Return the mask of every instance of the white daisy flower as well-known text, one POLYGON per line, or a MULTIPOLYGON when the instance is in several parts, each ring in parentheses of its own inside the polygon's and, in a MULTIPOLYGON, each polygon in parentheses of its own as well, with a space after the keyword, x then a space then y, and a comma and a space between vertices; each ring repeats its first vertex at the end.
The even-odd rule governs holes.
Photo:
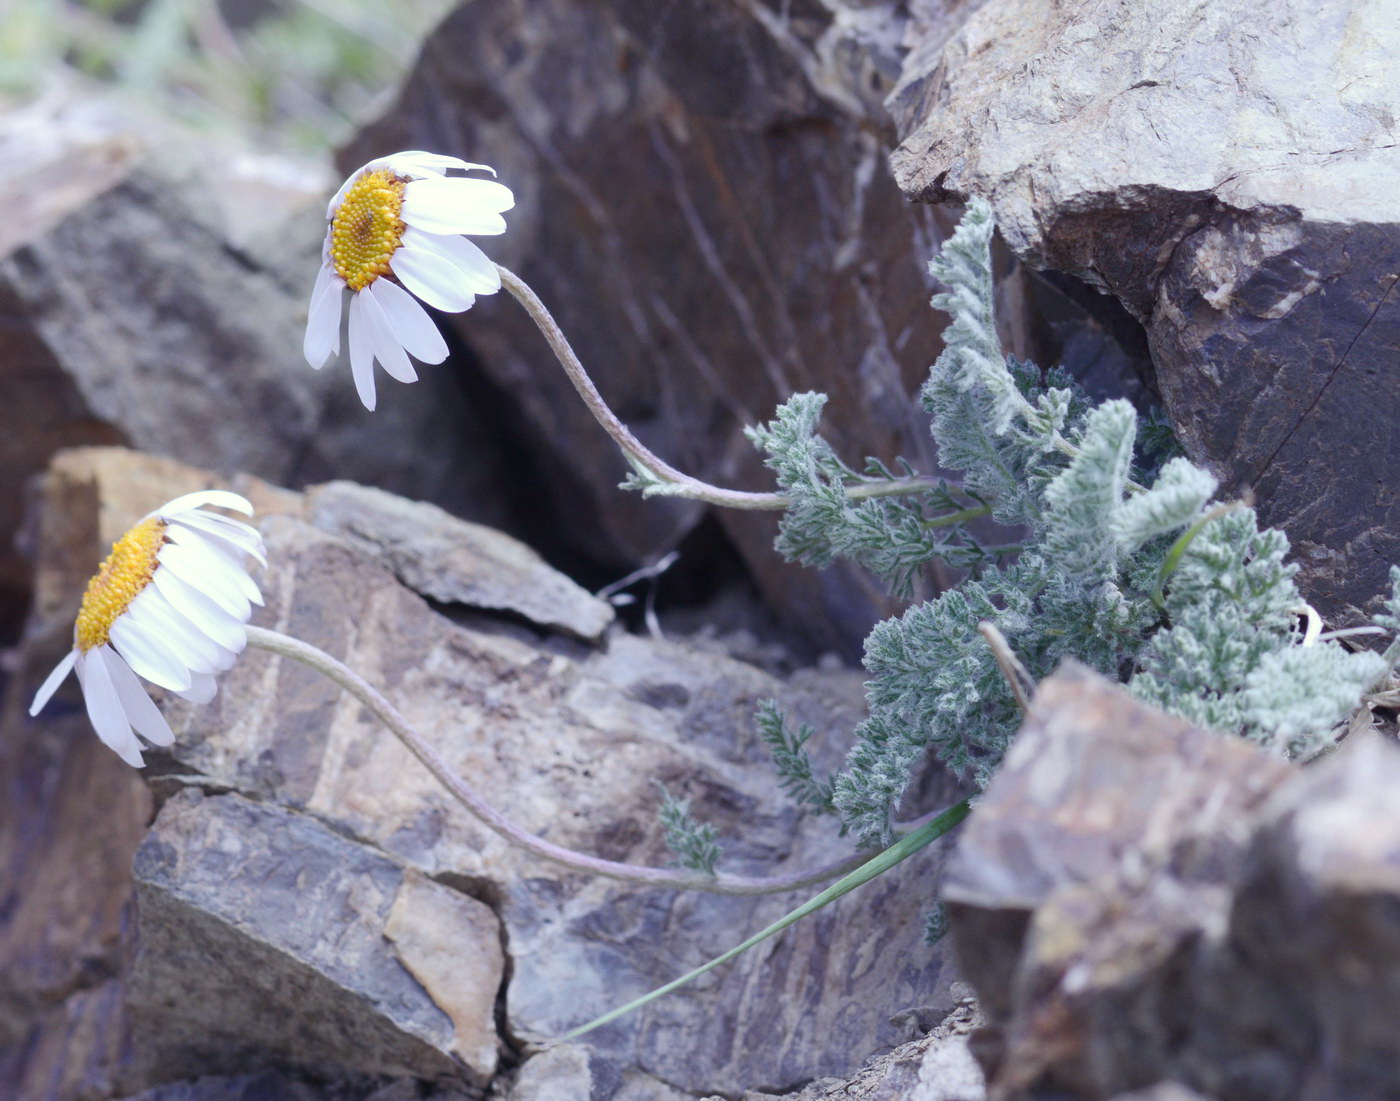
POLYGON ((216 692, 215 675, 229 668, 247 643, 245 627, 253 603, 262 604, 261 594, 243 566, 247 555, 266 565, 260 534, 248 524, 201 508, 210 505, 251 515, 253 509, 245 498, 227 491, 209 490, 180 496, 145 517, 115 543, 88 586, 74 628, 74 647, 40 686, 28 714, 37 715, 71 671, 76 671, 90 719, 100 739, 132 766, 142 767, 142 747, 135 734, 160 747, 173 743, 173 732, 138 680, 138 675, 193 702, 206 703, 216 692))
POLYGON ((510 189, 492 180, 446 176, 449 169, 495 171, 454 157, 418 151, 407 151, 370 161, 345 181, 330 203, 322 266, 312 291, 304 347, 305 359, 317 370, 340 349, 340 328, 344 291, 351 291, 347 337, 353 377, 361 402, 372 412, 376 403, 373 363, 376 359, 392 378, 410 383, 418 378, 409 357, 436 364, 446 358, 447 346, 430 317, 413 296, 444 312, 461 312, 471 307, 477 294, 494 294, 502 285, 494 264, 477 246, 460 235, 499 235, 507 228, 501 214, 515 205, 510 189))

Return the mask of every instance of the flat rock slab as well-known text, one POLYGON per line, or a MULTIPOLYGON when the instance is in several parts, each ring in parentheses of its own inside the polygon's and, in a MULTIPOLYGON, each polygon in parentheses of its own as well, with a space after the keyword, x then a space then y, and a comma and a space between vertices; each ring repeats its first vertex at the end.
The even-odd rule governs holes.
POLYGON ((493 528, 460 520, 431 504, 409 501, 384 491, 347 482, 335 482, 312 488, 306 496, 310 522, 364 549, 389 565, 399 579, 413 590, 439 603, 458 603, 481 609, 514 612, 542 627, 560 630, 594 642, 615 618, 611 604, 593 596, 553 568, 525 544, 493 528))
MULTIPOLYGON (((787 684, 716 652, 620 634, 596 649, 504 623, 450 624, 362 550, 291 517, 271 517, 263 526, 270 557, 260 622, 322 646, 382 688, 453 767, 525 827, 557 843, 611 859, 668 864, 656 817, 661 782, 725 838, 724 867, 746 875, 823 865, 846 851, 830 826, 803 826, 803 814, 780 794, 751 718, 759 701, 771 697, 822 732, 813 748, 830 764, 860 711, 859 677, 853 672, 810 674, 787 684)), ((633 889, 545 864, 505 843, 456 806, 421 766, 354 701, 301 665, 252 652, 229 674, 215 703, 200 710, 171 702, 179 772, 303 810, 433 876, 491 899, 503 922, 511 959, 505 1019, 512 1036, 546 1040, 710 958, 805 900, 810 891, 754 899, 633 889)), ((908 885, 929 876, 928 866, 882 877, 862 895, 802 923, 776 944, 589 1037, 589 1044, 610 1061, 696 1091, 849 1070, 891 1035, 890 1014, 935 997, 949 979, 941 953, 921 946, 921 916, 929 895, 908 885), (879 938, 853 916, 868 907, 889 917, 879 938)))
POLYGON ((191 789, 168 801, 135 857, 140 947, 129 979, 128 1000, 134 1055, 125 1073, 140 1084, 245 1070, 250 1055, 309 1072, 461 1079, 482 1087, 496 1069, 495 1000, 504 969, 498 922, 488 907, 332 832, 311 817, 230 794, 208 797, 191 789))
POLYGON ((1300 583, 1329 618, 1356 619, 1386 587, 1387 564, 1400 560, 1400 502, 1385 472, 1400 464, 1400 439, 1386 413, 1400 405, 1400 292, 1400 135, 1393 106, 1400 98, 1400 23, 1388 1, 1183 4, 1174 0, 1070 0, 1048 8, 1034 0, 993 0, 926 15, 891 105, 906 137, 891 163, 907 197, 935 201, 981 196, 992 202, 1002 232, 1015 252, 1033 266, 1071 273, 1117 296, 1146 326, 1162 396, 1189 455, 1221 474, 1227 494, 1253 489, 1266 522, 1287 529, 1304 568, 1300 583))

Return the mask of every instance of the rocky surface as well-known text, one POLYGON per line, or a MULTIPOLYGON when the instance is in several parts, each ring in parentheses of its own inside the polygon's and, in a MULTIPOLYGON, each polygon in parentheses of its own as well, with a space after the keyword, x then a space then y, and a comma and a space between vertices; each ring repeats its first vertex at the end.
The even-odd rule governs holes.
POLYGON ((1303 565, 1302 583, 1311 600, 1330 617, 1353 620, 1385 588, 1387 564, 1400 559, 1400 502, 1385 471, 1400 461, 1400 439, 1375 412, 1400 404, 1400 382, 1389 366, 1400 352, 1400 191, 1400 137, 1393 105, 1400 99, 1400 26, 1386 0, 1354 0, 1321 6, 1296 0, 1266 6, 1162 0, 1068 0, 1049 6, 1028 0, 952 4, 917 2, 904 72, 889 102, 904 137, 892 165, 907 197, 938 202, 976 195, 990 199, 1009 246, 1032 266, 1070 273, 1116 296, 1146 327, 1162 396, 1188 452, 1223 475, 1227 492, 1255 491, 1265 521, 1287 530, 1303 565))
POLYGON ((249 1069, 251 1051, 261 1063, 291 1063, 311 1072, 431 1078, 461 1076, 476 1087, 489 1083, 497 1064, 494 1004, 504 966, 498 921, 486 905, 403 867, 379 852, 337 835, 308 815, 230 795, 209 796, 191 788, 168 800, 134 860, 140 945, 128 982, 127 1003, 133 1054, 121 1075, 138 1085, 249 1069))
MULTIPOLYGON (((546 865, 507 845, 460 809, 366 711, 307 668, 252 651, 223 680, 217 700, 202 708, 167 700, 178 743, 148 769, 160 811, 142 840, 152 796, 127 770, 99 772, 125 784, 102 811, 130 823, 108 841, 106 879, 83 887, 70 905, 111 915, 65 934, 52 975, 5 974, 6 1056, 19 1076, 86 1073, 98 1098, 153 1089, 205 1072, 232 1083, 263 1072, 366 1081, 409 1072, 477 1091, 490 1080, 496 1046, 514 1061, 523 1042, 545 1040, 707 959, 803 900, 805 893, 750 899, 631 889, 546 865), (78 1030, 73 988, 101 1001, 78 1030), (80 971, 104 936, 106 957, 97 975, 80 971), (136 905, 124 870, 135 848, 136 905)), ((613 629, 591 644, 530 618, 526 599, 507 615, 454 605, 450 619, 400 581, 391 523, 377 531, 374 516, 439 518, 419 546, 444 546, 458 521, 368 493, 353 542, 314 525, 327 493, 346 503, 360 490, 346 485, 296 495, 244 480, 234 483, 258 499, 270 560, 258 622, 319 644, 382 688, 456 769, 524 825, 551 840, 612 859, 665 864, 654 782, 663 782, 724 836, 723 868, 752 875, 814 866, 846 852, 829 823, 807 821, 779 792, 750 718, 757 701, 772 695, 821 732, 813 744, 821 761, 836 761, 862 704, 859 675, 827 666, 780 681, 709 646, 636 638, 613 629)), ((891 1015, 947 997, 945 953, 922 946, 922 920, 939 857, 932 852, 685 991, 588 1038, 590 1074, 698 1094, 850 1072, 874 1051, 901 1038, 891 1015), (878 926, 853 916, 878 912, 878 926)), ((108 538, 157 501, 212 480, 198 470, 117 450, 94 449, 61 455, 42 493, 40 601, 8 704, 3 740, 29 801, 0 808, 9 884, 37 920, 8 927, 10 959, 32 954, 51 893, 73 889, 52 864, 69 841, 33 837, 29 823, 50 810, 40 794, 79 784, 66 769, 95 755, 72 685, 35 721, 21 713, 29 694, 65 644, 75 598, 108 538)), ((450 556, 428 573, 450 577, 462 560, 450 556)))
POLYGON ((1390 794, 1400 776, 1400 751, 1371 732, 1356 736, 1318 766, 1300 771, 1256 749, 1150 711, 1094 675, 1072 667, 1041 685, 1026 725, 958 843, 944 889, 957 956, 989 1019, 973 1046, 987 1071, 991 1098, 1193 1097, 1295 1101, 1392 1097, 1400 1063, 1400 1045, 1385 1024, 1397 995, 1400 821, 1390 794))
MULTIPOLYGON (((523 275, 553 311, 607 400, 643 441, 678 467, 718 484, 766 490, 773 483, 739 429, 766 419, 793 392, 817 389, 831 394, 826 420, 833 443, 857 464, 867 453, 929 465, 932 449, 925 419, 911 398, 939 349, 940 323, 928 307, 927 258, 939 236, 933 211, 903 202, 885 164, 890 125, 878 101, 892 74, 899 27, 889 4, 706 1, 672 5, 659 21, 651 5, 624 0, 476 0, 457 9, 432 35, 396 104, 339 158, 346 172, 385 150, 438 148, 495 166, 518 198, 505 236, 486 244, 493 258, 523 275)), ((649 561, 673 547, 698 521, 700 509, 615 492, 628 468, 577 398, 531 321, 515 303, 501 296, 449 321, 519 412, 521 433, 553 468, 542 507, 610 556, 649 561)), ((850 654, 885 605, 876 589, 850 570, 795 571, 774 558, 772 516, 729 513, 720 518, 773 609, 813 648, 838 647, 850 654)))
POLYGON ((335 482, 310 489, 307 501, 311 522, 383 560, 406 586, 437 602, 514 613, 544 628, 560 630, 585 640, 597 641, 614 619, 613 606, 591 595, 550 566, 524 544, 492 528, 455 519, 437 507, 348 482, 335 482))
MULTIPOLYGON (((983 1021, 967 985, 956 982, 950 992, 958 1001, 928 1033, 875 1058, 848 1079, 818 1079, 795 1093, 781 1095, 790 1101, 983 1101, 986 1095, 982 1072, 969 1049, 969 1037, 983 1021)), ((744 1094, 744 1101, 776 1101, 776 1095, 751 1092, 744 1094)))

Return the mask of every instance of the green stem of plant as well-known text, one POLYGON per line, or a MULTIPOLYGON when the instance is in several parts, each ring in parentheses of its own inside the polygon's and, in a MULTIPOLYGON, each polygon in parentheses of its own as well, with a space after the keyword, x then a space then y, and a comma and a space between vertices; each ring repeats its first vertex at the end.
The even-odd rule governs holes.
POLYGON ((929 529, 960 525, 970 520, 987 516, 991 514, 991 506, 982 505, 940 515, 925 521, 923 526, 929 529))
POLYGON ((964 799, 924 824, 808 901, 734 948, 673 981, 564 1034, 560 1041, 573 1040, 675 990, 732 959, 888 870, 955 827, 966 818, 970 810, 970 800, 964 799))

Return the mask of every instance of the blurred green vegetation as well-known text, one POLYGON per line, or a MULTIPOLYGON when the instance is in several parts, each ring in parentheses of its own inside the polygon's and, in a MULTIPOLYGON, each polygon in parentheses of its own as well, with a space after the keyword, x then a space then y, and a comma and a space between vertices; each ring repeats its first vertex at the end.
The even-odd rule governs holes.
POLYGON ((424 35, 453 5, 451 0, 16 0, 0 14, 0 102, 20 102, 40 94, 66 76, 105 86, 188 125, 238 134, 265 148, 312 153, 345 140, 379 97, 390 92, 414 58, 424 35))

